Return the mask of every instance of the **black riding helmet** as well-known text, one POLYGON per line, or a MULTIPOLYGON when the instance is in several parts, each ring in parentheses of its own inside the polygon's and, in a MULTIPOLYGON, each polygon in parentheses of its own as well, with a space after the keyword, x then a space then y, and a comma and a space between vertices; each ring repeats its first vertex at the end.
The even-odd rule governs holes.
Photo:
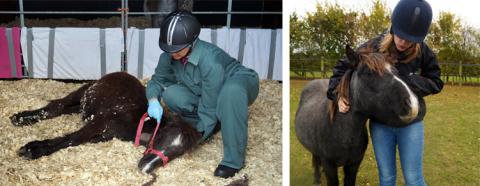
POLYGON ((200 33, 200 24, 196 18, 188 11, 182 10, 178 10, 171 13, 165 18, 160 27, 159 45, 162 50, 168 53, 172 53, 177 52, 191 45, 198 37, 200 33))
POLYGON ((428 2, 424 0, 400 0, 394 9, 391 19, 392 25, 391 31, 396 35, 403 39, 413 42, 417 43, 421 43, 425 38, 427 34, 432 21, 432 10, 428 2))

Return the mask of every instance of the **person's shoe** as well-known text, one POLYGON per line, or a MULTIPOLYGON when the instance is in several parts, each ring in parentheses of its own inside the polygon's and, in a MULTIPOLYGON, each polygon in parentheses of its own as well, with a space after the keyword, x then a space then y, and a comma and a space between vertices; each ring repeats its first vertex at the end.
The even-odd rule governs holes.
POLYGON ((214 172, 214 176, 225 178, 233 177, 239 170, 239 169, 232 168, 224 165, 219 165, 214 172))

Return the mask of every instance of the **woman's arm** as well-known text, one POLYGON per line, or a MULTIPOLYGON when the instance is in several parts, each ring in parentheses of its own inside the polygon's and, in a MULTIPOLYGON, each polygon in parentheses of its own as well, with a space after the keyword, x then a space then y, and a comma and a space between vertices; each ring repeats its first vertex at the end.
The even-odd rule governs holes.
POLYGON ((151 80, 147 82, 146 92, 146 96, 148 100, 152 99, 153 98, 158 99, 156 98, 161 97, 164 90, 167 87, 177 82, 172 68, 170 64, 171 60, 170 55, 166 53, 163 53, 160 57, 155 72, 152 76, 151 80))
POLYGON ((443 88, 443 81, 440 79, 441 71, 439 66, 435 55, 427 45, 423 44, 422 45, 421 67, 421 71, 420 75, 414 75, 416 74, 409 75, 405 78, 406 82, 409 86, 418 96, 423 97, 431 94, 435 94, 440 92, 443 88))
POLYGON ((340 83, 341 79, 349 67, 348 66, 349 60, 346 58, 339 60, 333 69, 333 74, 330 78, 329 83, 327 94, 328 99, 332 100, 336 100, 336 94, 335 90, 339 83, 340 83))

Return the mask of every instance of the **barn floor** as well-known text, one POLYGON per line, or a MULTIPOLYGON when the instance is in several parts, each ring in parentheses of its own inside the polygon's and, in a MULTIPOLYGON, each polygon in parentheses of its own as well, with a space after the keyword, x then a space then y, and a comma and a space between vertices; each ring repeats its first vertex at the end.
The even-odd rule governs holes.
MULTIPOLYGON (((64 115, 53 119, 41 121, 35 125, 22 127, 14 127, 7 118, 16 112, 39 108, 47 104, 49 100, 60 98, 81 86, 81 84, 65 83, 49 80, 31 80, 7 81, 0 81, 0 185, 140 185, 148 182, 153 179, 152 175, 141 173, 137 168, 137 164, 145 148, 141 147, 135 148, 132 142, 124 142, 117 139, 103 143, 82 145, 61 150, 51 155, 35 160, 24 160, 16 155, 16 151, 27 142, 60 136, 78 130, 83 124, 79 115, 64 115)), ((154 171, 157 177, 154 185, 225 185, 247 174, 251 185, 281 185, 282 175, 281 140, 282 109, 281 99, 282 92, 281 84, 273 81, 261 81, 261 89, 258 98, 250 108, 248 143, 246 161, 246 165, 234 178, 222 179, 213 176, 213 171, 221 160, 222 156, 222 144, 220 132, 216 134, 211 140, 187 154, 154 171)))

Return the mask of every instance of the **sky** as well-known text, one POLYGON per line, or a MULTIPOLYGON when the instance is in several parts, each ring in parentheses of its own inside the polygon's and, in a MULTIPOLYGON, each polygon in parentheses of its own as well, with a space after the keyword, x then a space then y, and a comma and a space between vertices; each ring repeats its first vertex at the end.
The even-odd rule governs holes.
MULTIPOLYGON (((432 7, 433 13, 433 18, 435 21, 438 17, 440 11, 447 11, 451 12, 460 17, 463 22, 480 30, 480 1, 476 0, 428 0, 428 1, 432 7)), ((304 15, 308 12, 315 11, 316 2, 325 2, 333 3, 338 2, 339 5, 348 9, 368 11, 373 4, 373 0, 286 0, 285 3, 286 3, 285 10, 289 13, 295 11, 299 15, 304 15)), ((389 7, 391 11, 393 10, 398 1, 399 0, 381 0, 389 7)))

